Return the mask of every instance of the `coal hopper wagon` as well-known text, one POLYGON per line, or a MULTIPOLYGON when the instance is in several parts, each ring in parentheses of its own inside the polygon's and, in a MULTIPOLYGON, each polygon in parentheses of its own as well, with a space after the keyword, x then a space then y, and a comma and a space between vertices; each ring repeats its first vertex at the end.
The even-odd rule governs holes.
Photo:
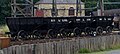
POLYGON ((107 32, 105 33, 108 33, 112 32, 113 25, 112 27, 113 20, 113 16, 91 16, 93 17, 89 16, 88 17, 86 16, 84 17, 15 17, 17 18, 8 17, 4 18, 6 19, 6 22, 10 31, 11 37, 24 38, 30 38, 28 37, 37 38, 46 38, 44 37, 52 38, 63 37, 61 38, 65 37, 69 37, 73 35, 74 36, 81 36, 82 33, 86 34, 84 35, 89 35, 93 33, 94 32, 96 32, 98 34, 102 34, 104 30, 105 31, 107 32))

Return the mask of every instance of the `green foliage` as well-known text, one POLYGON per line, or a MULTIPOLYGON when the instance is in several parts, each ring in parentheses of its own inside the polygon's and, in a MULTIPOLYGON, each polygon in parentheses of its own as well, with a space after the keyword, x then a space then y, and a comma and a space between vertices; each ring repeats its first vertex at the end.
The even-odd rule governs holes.
POLYGON ((88 49, 82 48, 77 52, 80 53, 89 53, 92 52, 88 49))
POLYGON ((34 0, 34 4, 39 1, 41 0, 34 0))
POLYGON ((1 25, 0 28, 2 31, 3 32, 9 32, 8 26, 6 25, 1 25))
MULTIPOLYGON (((0 25, 6 24, 5 23, 5 17, 10 17, 11 13, 11 9, 10 2, 12 0, 0 0, 0 25)), ((15 0, 18 2, 24 2, 24 0, 15 0)), ((33 0, 34 2, 35 3, 39 1, 40 0, 33 0)))
MULTIPOLYGON (((85 3, 85 7, 87 8, 91 8, 97 6, 97 4, 99 0, 83 0, 81 1, 85 3)), ((120 8, 120 5, 114 4, 116 5, 107 5, 109 4, 105 5, 105 9, 113 9, 120 8)), ((104 2, 120 2, 120 0, 104 0, 104 2)))
POLYGON ((9 4, 10 0, 0 0, 0 25, 5 24, 5 17, 10 16, 10 2, 9 4))
MULTIPOLYGON (((101 0, 83 0, 81 1, 85 3, 85 8, 91 8, 96 7, 98 2, 99 1, 101 0)), ((104 5, 104 9, 106 10, 113 9, 119 9, 120 7, 120 3, 119 5, 117 4, 112 5, 114 4, 111 5, 109 4, 106 5, 104 5)), ((104 0, 104 2, 120 2, 120 0, 104 0)), ((86 10, 86 15, 90 15, 89 14, 90 11, 97 11, 97 9, 92 9, 94 10, 91 9, 90 10, 86 10)))

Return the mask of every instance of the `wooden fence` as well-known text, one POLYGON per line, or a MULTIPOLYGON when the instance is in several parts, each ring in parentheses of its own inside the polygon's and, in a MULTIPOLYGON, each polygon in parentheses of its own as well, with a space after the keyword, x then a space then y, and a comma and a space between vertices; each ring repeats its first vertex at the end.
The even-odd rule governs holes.
POLYGON ((82 48, 88 49, 92 51, 100 50, 102 49, 111 48, 115 46, 120 45, 120 35, 111 35, 109 36, 101 36, 97 37, 85 38, 79 39, 81 38, 70 40, 68 40, 56 42, 41 43, 35 44, 31 44, 21 45, 17 45, 2 49, 1 51, 0 49, 1 54, 76 54, 76 52, 82 48))

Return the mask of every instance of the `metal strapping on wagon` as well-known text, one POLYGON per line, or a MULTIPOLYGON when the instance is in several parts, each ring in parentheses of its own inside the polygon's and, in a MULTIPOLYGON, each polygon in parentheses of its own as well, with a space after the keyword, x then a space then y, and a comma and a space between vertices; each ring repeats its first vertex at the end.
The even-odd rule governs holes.
POLYGON ((83 32, 87 35, 93 34, 94 31, 101 35, 102 32, 105 31, 108 33, 109 31, 110 33, 113 27, 112 22, 113 24, 113 16, 89 16, 85 17, 87 16, 83 17, 19 17, 13 18, 9 17, 11 18, 7 17, 6 20, 6 22, 9 28, 11 35, 11 37, 20 38, 42 38, 40 37, 44 38, 49 37, 49 38, 53 37, 51 38, 56 38, 58 34, 62 37, 70 37, 72 33, 73 35, 73 32, 75 36, 75 34, 80 35, 82 35, 78 32, 83 32), (77 28, 76 30, 74 29, 77 28))

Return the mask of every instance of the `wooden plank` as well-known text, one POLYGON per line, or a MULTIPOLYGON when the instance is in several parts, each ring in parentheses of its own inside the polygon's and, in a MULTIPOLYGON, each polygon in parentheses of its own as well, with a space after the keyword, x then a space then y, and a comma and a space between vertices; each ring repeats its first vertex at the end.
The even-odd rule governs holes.
POLYGON ((102 47, 102 41, 101 37, 99 37, 100 41, 99 42, 99 47, 100 51, 102 49, 101 45, 102 47))
POLYGON ((95 38, 92 38, 92 41, 93 45, 92 43, 93 51, 95 51, 96 47, 95 42, 95 38))
POLYGON ((42 46, 43 54, 45 54, 45 44, 44 42, 42 46))
POLYGON ((37 54, 41 54, 41 51, 40 44, 37 44, 36 47, 37 54))
POLYGON ((36 49, 35 51, 36 47, 37 49, 36 44, 31 44, 27 46, 29 47, 27 51, 28 52, 30 52, 27 54, 36 54, 36 49))
POLYGON ((59 44, 59 50, 60 50, 59 54, 62 54, 62 45, 61 47, 62 43, 61 41, 59 44))
POLYGON ((54 48, 55 54, 59 53, 58 52, 57 47, 58 49, 57 44, 57 42, 54 42, 54 48))
POLYGON ((70 54, 69 47, 69 41, 66 41, 66 54, 70 54))
POLYGON ((90 38, 87 39, 88 43, 88 48, 90 51, 90 38))
POLYGON ((65 51, 65 54, 69 53, 68 52, 67 53, 68 49, 67 41, 63 42, 65 43, 65 49, 64 47, 65 51))
POLYGON ((111 48, 111 36, 109 36, 108 39, 108 48, 111 48))
POLYGON ((63 48, 63 54, 66 54, 66 50, 65 47, 66 49, 65 41, 64 41, 62 46, 63 46, 62 50, 63 48))
POLYGON ((70 54, 73 54, 72 49, 72 43, 71 42, 73 41, 70 41, 69 45, 70 47, 70 54))
POLYGON ((60 54, 59 46, 59 42, 56 42, 56 52, 57 50, 56 54, 60 54))
POLYGON ((0 50, 0 54, 4 54, 3 50, 0 50))
POLYGON ((77 50, 81 49, 80 48, 79 46, 80 42, 79 44, 79 39, 77 39, 76 42, 77 50))
POLYGON ((111 46, 111 36, 107 38, 109 39, 107 40, 108 44, 107 43, 109 49, 110 48, 111 48, 110 44, 111 46))
POLYGON ((61 53, 64 54, 64 42, 61 42, 61 53))
POLYGON ((46 54, 46 43, 43 43, 43 51, 44 53, 42 54, 46 54))
POLYGON ((73 53, 74 48, 73 47, 73 43, 72 42, 74 41, 70 41, 70 53, 73 54, 74 52, 73 53))
POLYGON ((120 36, 116 35, 118 36, 118 41, 120 46, 120 36))
POLYGON ((31 44, 26 44, 25 46, 25 50, 26 54, 32 54, 34 52, 31 52, 31 48, 29 48, 29 45, 31 44))
POLYGON ((93 51, 97 50, 97 46, 96 41, 97 43, 96 39, 98 38, 93 38, 92 42, 93 40, 93 46, 94 50, 93 51))
POLYGON ((43 50, 44 52, 43 48, 43 44, 44 43, 40 44, 40 46, 41 50, 40 48, 41 54, 44 54, 43 50))
POLYGON ((119 38, 120 37, 116 36, 116 44, 118 47, 119 43, 119 38))
POLYGON ((111 46, 110 47, 111 43, 111 36, 109 36, 107 42, 109 43, 107 44, 109 49, 111 46))
POLYGON ((77 48, 76 41, 73 41, 74 50, 73 53, 76 54, 77 50, 77 48))
POLYGON ((105 37, 101 37, 102 41, 102 43, 101 48, 104 49, 105 49, 105 42, 106 38, 105 37))
POLYGON ((56 54, 54 52, 54 43, 52 41, 51 46, 52 47, 51 50, 52 54, 56 54))
POLYGON ((29 53, 27 51, 27 44, 23 45, 24 49, 23 53, 25 54, 29 53))
POLYGON ((118 35, 115 36, 111 35, 109 36, 103 36, 102 38, 102 36, 90 38, 85 38, 72 40, 68 40, 57 42, 51 42, 45 43, 31 44, 19 45, 21 46, 17 45, 13 46, 3 49, 4 54, 34 54, 35 51, 35 54, 75 54, 79 49, 84 48, 88 49, 92 51, 99 50, 107 48, 110 48, 114 46, 120 45, 120 36, 118 35))
POLYGON ((48 44, 48 54, 52 54, 52 43, 50 41, 48 44))
POLYGON ((39 46, 39 50, 38 48, 39 54, 42 54, 42 44, 37 45, 39 46))
POLYGON ((21 54, 20 51, 19 45, 16 45, 16 54, 21 54))
POLYGON ((80 39, 80 48, 84 48, 84 45, 83 47, 84 43, 84 39, 80 39))
POLYGON ((44 43, 44 54, 47 54, 48 50, 47 48, 48 44, 49 43, 44 43))
POLYGON ((19 48, 19 54, 22 54, 22 46, 17 47, 19 48))
POLYGON ((37 53, 35 54, 41 54, 41 46, 40 48, 41 44, 37 44, 36 47, 36 49, 37 53))
POLYGON ((88 49, 89 49, 89 43, 88 38, 85 38, 85 48, 88 49))
POLYGON ((25 50, 24 45, 21 45, 21 53, 24 54, 25 54, 25 50))
POLYGON ((93 39, 96 39, 94 40, 95 44, 95 52, 97 50, 98 52, 99 48, 98 47, 100 39, 99 41, 99 37, 93 39))
POLYGON ((68 49, 67 53, 70 54, 71 54, 70 47, 71 47, 70 44, 71 46, 71 41, 69 41, 67 42, 68 46, 67 44, 68 48, 68 49))
POLYGON ((51 43, 49 41, 47 45, 47 50, 48 50, 47 54, 51 54, 51 43))
POLYGON ((12 46, 12 54, 16 54, 16 45, 14 46, 12 46))
MULTIPOLYGON (((67 49, 68 45, 67 47, 67 41, 64 42, 65 48, 64 47, 65 51, 65 54, 67 54, 67 49)), ((74 49, 73 48, 73 50, 74 50, 74 49)))
POLYGON ((107 48, 106 46, 107 42, 106 44, 107 40, 107 37, 105 35, 104 39, 105 38, 104 44, 106 50, 107 48))
POLYGON ((46 43, 45 45, 45 49, 46 53, 44 54, 49 54, 49 46, 48 48, 49 44, 50 43, 46 43))
POLYGON ((38 44, 35 44, 35 48, 34 51, 35 49, 35 54, 38 54, 38 47, 39 49, 38 44))
MULTIPOLYGON (((3 54, 8 54, 8 48, 3 48, 5 49, 1 49, 3 50, 3 54)), ((1 54, 2 54, 2 53, 1 52, 1 54)))
POLYGON ((90 50, 93 51, 93 44, 92 40, 94 39, 90 38, 90 50))

